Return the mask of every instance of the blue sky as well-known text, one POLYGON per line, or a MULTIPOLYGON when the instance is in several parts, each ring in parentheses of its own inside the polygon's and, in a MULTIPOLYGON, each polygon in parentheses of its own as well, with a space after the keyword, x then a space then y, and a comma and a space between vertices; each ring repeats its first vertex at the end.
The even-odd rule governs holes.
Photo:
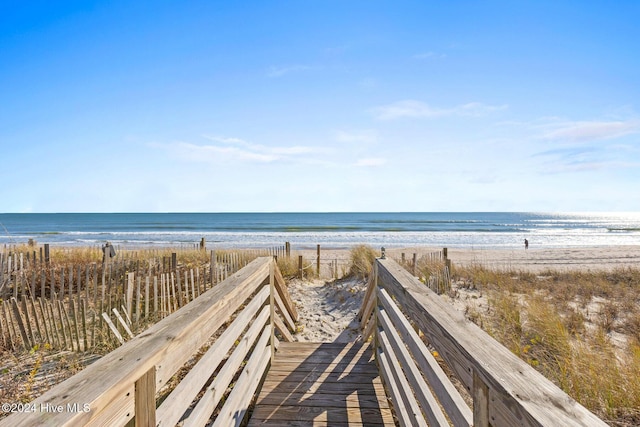
POLYGON ((640 211, 640 1, 318 1, 171 2, 152 1, 1 2, 0 15, 0 212, 357 211, 640 211))

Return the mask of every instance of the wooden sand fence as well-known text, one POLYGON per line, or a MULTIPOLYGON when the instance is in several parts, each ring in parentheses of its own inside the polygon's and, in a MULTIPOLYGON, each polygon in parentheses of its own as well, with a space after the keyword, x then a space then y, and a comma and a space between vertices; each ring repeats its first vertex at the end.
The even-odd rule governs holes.
POLYGON ((49 391, 30 404, 35 410, 29 413, 14 414, 0 421, 0 426, 80 425, 121 426, 130 423, 141 426, 173 426, 180 421, 186 426, 203 426, 212 418, 214 426, 231 426, 240 424, 281 340, 291 341, 297 314, 273 257, 260 257, 214 287, 205 291, 197 298, 158 322, 147 330, 49 391))
MULTIPOLYGON (((49 255, 49 249, 47 244, 38 251, 18 251, 14 248, 0 252, 0 345, 14 351, 25 350, 44 345, 57 349, 77 351, 86 351, 97 347, 117 345, 132 337, 136 331, 173 313, 259 256, 284 253, 284 247, 237 251, 213 250, 199 257, 201 262, 189 265, 179 262, 181 253, 180 248, 174 252, 152 250, 130 251, 118 250, 116 257, 108 262, 95 262, 72 264, 55 262, 49 255)), ((192 247, 181 250, 194 252, 192 247)), ((94 248, 95 252, 100 253, 100 248, 94 248)))
POLYGON ((444 301, 404 268, 391 259, 379 258, 374 265, 374 269, 359 316, 365 339, 371 337, 379 368, 400 426, 472 426, 477 427, 500 426, 607 426, 604 422, 573 399, 529 365, 520 359, 444 301), (457 389, 440 365, 439 360, 461 382, 462 390, 457 389), (467 404, 462 395, 467 395, 472 404, 467 404))
POLYGON ((429 287, 434 292, 438 294, 443 294, 449 292, 451 288, 451 261, 448 257, 448 249, 444 248, 440 251, 435 251, 421 254, 419 258, 417 253, 413 253, 410 261, 407 257, 405 253, 401 253, 399 258, 394 260, 401 265, 414 276, 418 277, 418 279, 429 287))

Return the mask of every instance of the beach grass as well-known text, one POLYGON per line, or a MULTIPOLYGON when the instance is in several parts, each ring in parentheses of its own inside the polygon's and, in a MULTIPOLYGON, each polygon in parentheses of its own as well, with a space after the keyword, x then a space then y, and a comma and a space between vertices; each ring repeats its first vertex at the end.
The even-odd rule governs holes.
POLYGON ((499 271, 473 265, 466 267, 456 267, 453 280, 467 289, 473 289, 477 296, 470 299, 465 311, 468 318, 483 328, 506 347, 555 383, 568 394, 611 425, 623 427, 640 424, 640 270, 628 268, 611 271, 588 271, 562 272, 550 270, 539 274, 522 271, 499 271), (473 304, 479 299, 478 294, 486 297, 486 307, 473 304))
POLYGON ((350 258, 349 275, 358 277, 365 280, 371 273, 373 269, 373 264, 378 254, 376 250, 370 246, 361 244, 353 247, 350 251, 350 258))
MULTIPOLYGON (((528 271, 491 269, 477 263, 466 266, 454 266, 451 277, 457 286, 451 290, 452 299, 467 296, 464 312, 469 319, 479 325, 511 351, 534 367, 582 404, 614 427, 640 426, 640 269, 622 268, 610 271, 547 271, 536 273, 528 271), (475 304, 484 300, 484 305, 475 304)), ((176 255, 178 264, 192 268, 210 263, 210 253, 196 248, 183 249, 161 248, 150 250, 121 250, 118 256, 137 262, 144 266, 176 255)), ((59 266, 98 263, 102 261, 102 253, 99 247, 51 248, 51 264, 59 266)), ((350 250, 347 272, 354 277, 365 278, 370 272, 378 252, 368 245, 357 245, 350 250)), ((38 358, 50 357, 46 348, 36 349, 34 363, 22 369, 24 382, 15 392, 23 400, 28 400, 41 392, 35 383, 38 372, 43 370, 38 358)), ((442 271, 445 262, 426 258, 418 258, 416 275, 430 277, 442 271)), ((290 278, 299 276, 298 257, 278 257, 278 266, 284 277, 290 278)), ((256 255, 250 251, 218 250, 217 255, 224 257, 245 257, 249 260, 256 255)), ((315 271, 313 267, 304 270, 305 278, 313 277, 315 271)), ((114 346, 93 349, 96 353, 105 354, 114 346)), ((14 252, 29 252, 34 248, 26 246, 22 248, 14 248, 14 252)), ((305 259, 302 266, 307 267, 314 263, 305 259)), ((64 361, 58 364, 60 370, 66 370, 64 361)), ((7 398, 7 389, 0 397, 7 398)), ((70 373, 77 371, 69 366, 70 373)))

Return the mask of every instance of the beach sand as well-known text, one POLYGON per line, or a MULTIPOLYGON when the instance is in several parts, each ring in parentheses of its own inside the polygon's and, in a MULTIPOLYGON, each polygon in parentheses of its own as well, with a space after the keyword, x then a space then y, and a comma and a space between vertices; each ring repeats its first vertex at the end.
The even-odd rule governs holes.
MULTIPOLYGON (((567 271, 598 271, 632 267, 640 268, 640 246, 627 246, 566 248, 539 248, 499 250, 479 249, 448 249, 448 257, 454 265, 466 266, 479 265, 502 270, 528 271, 538 273, 548 270, 567 271)), ((364 281, 352 278, 338 280, 292 280, 289 285, 291 294, 300 312, 299 332, 296 336, 299 341, 325 342, 330 341, 351 341, 359 336, 358 324, 355 319, 362 302, 366 286, 364 281)), ((423 247, 393 248, 386 250, 387 256, 399 260, 403 252, 407 260, 411 260, 415 252, 418 258, 427 253, 438 251, 443 248, 423 247)), ((338 260, 339 265, 348 265, 350 254, 349 249, 321 249, 321 261, 338 260)), ((295 251, 313 264, 317 254, 315 250, 295 251)))
MULTIPOLYGON (((595 271, 629 267, 640 267, 640 244, 631 246, 584 247, 564 248, 539 248, 531 247, 525 251, 524 246, 520 249, 470 249, 448 248, 448 257, 454 264, 463 266, 478 265, 505 270, 523 270, 533 272, 538 272, 551 269, 552 270, 595 271)), ((407 260, 411 260, 415 252, 419 258, 425 254, 442 250, 444 248, 428 247, 412 247, 408 248, 392 248, 386 249, 386 255, 399 260, 403 252, 407 260)), ((345 265, 349 263, 349 257, 350 253, 348 249, 321 249, 321 257, 322 261, 338 260, 339 265, 345 265)), ((304 256, 306 260, 315 260, 317 254, 315 250, 304 250, 295 252, 304 256)))

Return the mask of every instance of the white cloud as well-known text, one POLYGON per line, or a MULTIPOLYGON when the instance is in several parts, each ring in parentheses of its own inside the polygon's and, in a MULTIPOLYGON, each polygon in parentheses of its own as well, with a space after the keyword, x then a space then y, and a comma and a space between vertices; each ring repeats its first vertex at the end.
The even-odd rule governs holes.
POLYGON ((310 70, 313 67, 306 65, 296 64, 298 65, 282 66, 272 66, 268 69, 267 74, 268 77, 275 78, 281 77, 288 74, 310 70))
POLYGON ((403 100, 373 109, 376 118, 380 120, 392 120, 402 118, 434 118, 446 116, 470 116, 477 117, 486 115, 496 111, 507 109, 508 105, 492 106, 477 102, 473 102, 461 105, 451 108, 434 108, 423 102, 414 100, 403 100))
POLYGON ((340 130, 335 133, 335 139, 340 142, 348 142, 346 143, 357 142, 370 143, 378 141, 378 136, 376 130, 370 130, 348 131, 340 130))
POLYGON ((386 163, 386 159, 380 158, 361 158, 363 159, 358 159, 356 163, 355 162, 355 166, 360 167, 372 167, 384 165, 386 163))
POLYGON ((447 56, 444 54, 438 53, 431 51, 427 51, 429 52, 426 52, 415 54, 411 57, 414 59, 422 60, 434 58, 444 58, 447 56))
POLYGON ((259 153, 284 156, 322 152, 327 151, 323 148, 317 147, 296 145, 292 146, 276 146, 272 147, 259 144, 254 144, 238 138, 233 138, 203 135, 203 137, 212 141, 228 144, 238 145, 244 147, 249 151, 259 153))
POLYGON ((239 138, 226 137, 214 136, 203 135, 205 138, 213 141, 218 142, 225 144, 236 145, 246 146, 250 146, 251 144, 239 138))
POLYGON ((508 107, 508 105, 493 106, 477 102, 472 102, 456 107, 451 110, 452 114, 466 116, 475 116, 477 117, 486 115, 497 111, 506 110, 508 107))
POLYGON ((218 162, 227 159, 234 159, 244 161, 248 161, 264 163, 272 162, 280 158, 276 155, 267 153, 260 153, 242 149, 235 147, 224 147, 213 145, 199 145, 183 142, 175 142, 165 146, 175 155, 185 160, 200 162, 218 162))
POLYGON ((549 166, 543 171, 549 174, 555 174, 571 172, 589 172, 601 170, 616 170, 634 168, 640 168, 640 163, 636 162, 614 161, 588 161, 578 161, 563 163, 556 163, 549 166))
POLYGON ((564 122, 550 125, 548 130, 542 135, 543 139, 552 140, 563 140, 573 142, 584 142, 598 140, 604 140, 617 138, 631 134, 640 133, 640 120, 629 120, 627 121, 584 121, 564 122))
POLYGON ((269 146, 258 144, 254 144, 239 138, 203 135, 203 137, 216 144, 196 144, 185 142, 177 142, 166 144, 149 144, 153 147, 165 149, 178 158, 189 161, 215 163, 232 160, 245 162, 268 163, 281 160, 290 161, 299 161, 316 164, 319 160, 305 155, 329 152, 326 148, 318 147, 297 145, 287 146, 269 146))

